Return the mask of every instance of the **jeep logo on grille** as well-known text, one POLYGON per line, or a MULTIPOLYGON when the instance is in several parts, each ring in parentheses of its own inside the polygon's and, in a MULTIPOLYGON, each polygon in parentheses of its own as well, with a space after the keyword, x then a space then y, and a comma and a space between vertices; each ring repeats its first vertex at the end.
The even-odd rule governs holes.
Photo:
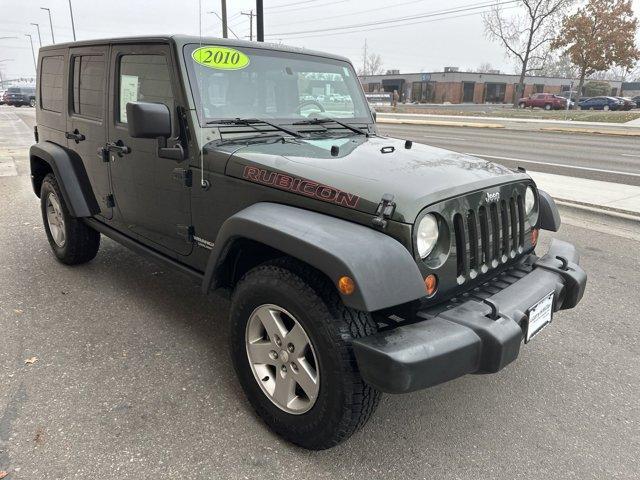
POLYGON ((487 203, 496 202, 500 200, 500 192, 486 192, 486 197, 485 195, 486 201, 487 203))

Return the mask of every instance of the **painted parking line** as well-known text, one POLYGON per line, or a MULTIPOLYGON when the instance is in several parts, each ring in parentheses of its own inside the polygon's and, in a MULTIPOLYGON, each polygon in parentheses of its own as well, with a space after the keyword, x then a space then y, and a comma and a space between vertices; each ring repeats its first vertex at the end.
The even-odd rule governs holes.
POLYGON ((487 159, 492 159, 526 163, 549 166, 560 167, 564 168, 595 172, 613 174, 636 177, 640 177, 640 173, 635 173, 604 169, 576 166, 549 162, 545 162, 509 157, 495 156, 476 153, 468 153, 467 151, 466 155, 470 155, 487 159))
POLYGON ((621 156, 630 157, 640 158, 640 155, 632 154, 627 154, 624 153, 620 154, 621 156))

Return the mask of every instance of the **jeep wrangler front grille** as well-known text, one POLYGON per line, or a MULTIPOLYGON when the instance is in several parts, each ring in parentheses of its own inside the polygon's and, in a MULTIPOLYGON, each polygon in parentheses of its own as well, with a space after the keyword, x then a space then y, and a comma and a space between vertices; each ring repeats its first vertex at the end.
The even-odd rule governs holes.
POLYGON ((523 251, 525 243, 525 226, 523 196, 515 192, 511 197, 494 202, 461 212, 456 213, 453 218, 453 232, 455 240, 457 283, 461 284, 503 264, 514 258, 523 251))

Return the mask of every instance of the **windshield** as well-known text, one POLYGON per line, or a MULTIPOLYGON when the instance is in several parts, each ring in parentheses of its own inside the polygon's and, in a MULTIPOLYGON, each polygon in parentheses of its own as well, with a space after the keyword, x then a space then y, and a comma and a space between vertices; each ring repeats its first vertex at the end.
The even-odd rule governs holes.
POLYGON ((228 47, 192 44, 185 46, 184 54, 192 91, 201 123, 213 122, 217 120, 240 118, 267 119, 281 123, 291 123, 306 119, 330 117, 351 121, 367 123, 372 121, 371 114, 352 66, 347 62, 304 54, 243 47, 228 47))

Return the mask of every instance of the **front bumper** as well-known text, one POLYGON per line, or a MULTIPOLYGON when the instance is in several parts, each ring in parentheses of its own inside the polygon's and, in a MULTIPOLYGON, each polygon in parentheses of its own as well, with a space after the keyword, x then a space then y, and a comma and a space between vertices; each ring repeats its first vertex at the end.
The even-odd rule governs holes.
POLYGON ((495 373, 517 358, 528 319, 527 310, 550 292, 554 292, 554 311, 572 308, 581 300, 586 284, 586 274, 579 264, 579 255, 574 246, 566 242, 553 240, 548 253, 540 258, 532 255, 527 259, 531 265, 530 272, 486 299, 475 298, 472 291, 466 301, 457 303, 435 315, 420 311, 415 314, 416 322, 355 340, 353 346, 360 371, 365 381, 381 391, 391 393, 404 393, 436 385, 470 373, 495 373))

